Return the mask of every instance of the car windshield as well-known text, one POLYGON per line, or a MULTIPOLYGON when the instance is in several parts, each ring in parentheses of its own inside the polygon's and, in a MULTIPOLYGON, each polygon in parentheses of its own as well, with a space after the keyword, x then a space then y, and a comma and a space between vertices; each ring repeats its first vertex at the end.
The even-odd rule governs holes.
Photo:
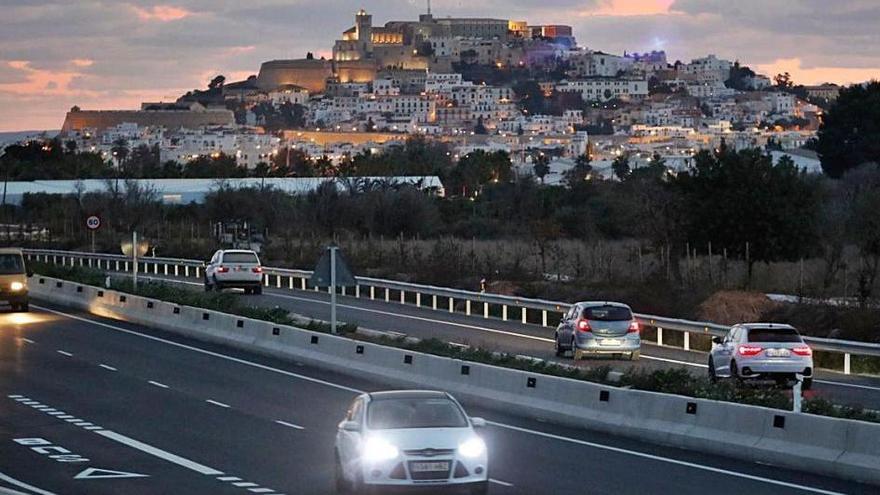
POLYGON ((223 256, 223 263, 238 263, 257 264, 259 263, 258 259, 256 255, 252 253, 225 253, 223 256))
POLYGON ((21 274, 25 272, 23 261, 21 256, 17 254, 0 254, 0 275, 21 274))
POLYGON ((459 406, 449 399, 441 398, 413 398, 411 399, 379 399, 370 403, 368 411, 368 425, 370 429, 443 428, 455 428, 466 427, 468 423, 459 406))
POLYGON ((786 328, 774 328, 770 329, 750 329, 747 337, 749 342, 802 342, 802 338, 794 329, 786 328))
POLYGON ((600 321, 628 321, 632 319, 632 313, 628 308, 616 306, 598 306, 584 309, 583 317, 589 320, 600 321))

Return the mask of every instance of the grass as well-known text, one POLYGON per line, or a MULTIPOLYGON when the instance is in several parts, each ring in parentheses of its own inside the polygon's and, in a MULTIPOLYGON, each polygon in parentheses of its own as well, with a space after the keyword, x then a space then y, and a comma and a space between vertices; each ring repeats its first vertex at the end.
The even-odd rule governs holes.
MULTIPOLYGON (((623 375, 618 383, 611 383, 608 378, 611 367, 606 365, 593 367, 573 367, 540 360, 527 359, 481 348, 453 345, 435 338, 416 341, 402 337, 369 337, 356 333, 358 326, 349 324, 340 327, 340 332, 363 341, 444 357, 520 370, 532 373, 555 376, 640 390, 786 410, 791 410, 792 405, 788 392, 780 387, 757 387, 739 386, 731 381, 711 382, 707 377, 696 376, 681 368, 649 370, 632 368, 623 375)), ((134 288, 129 280, 113 279, 113 288, 123 292, 182 305, 224 312, 283 325, 294 326, 315 332, 330 333, 329 324, 313 320, 305 324, 291 316, 286 309, 242 306, 238 297, 227 293, 201 293, 158 282, 143 283, 134 288)), ((812 414, 880 423, 880 413, 858 407, 842 406, 820 398, 804 400, 803 411, 812 414)), ((48 277, 63 279, 89 285, 102 286, 107 277, 96 269, 77 267, 63 267, 41 264, 31 264, 35 272, 48 277)))

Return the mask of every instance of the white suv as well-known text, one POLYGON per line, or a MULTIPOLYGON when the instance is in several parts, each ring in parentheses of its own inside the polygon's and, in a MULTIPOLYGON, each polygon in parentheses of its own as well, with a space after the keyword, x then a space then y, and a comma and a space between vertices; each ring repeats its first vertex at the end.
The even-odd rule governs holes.
POLYGON ((220 250, 215 253, 212 258, 206 265, 204 271, 204 286, 206 292, 213 290, 221 290, 225 288, 243 288, 246 294, 262 294, 263 270, 259 259, 255 251, 245 250, 220 250))

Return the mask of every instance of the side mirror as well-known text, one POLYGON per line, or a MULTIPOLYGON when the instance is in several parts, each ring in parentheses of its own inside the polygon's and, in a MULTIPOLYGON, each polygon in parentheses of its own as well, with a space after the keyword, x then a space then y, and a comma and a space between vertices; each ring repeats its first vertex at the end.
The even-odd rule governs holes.
POLYGON ((723 338, 718 336, 714 336, 711 341, 715 344, 722 344, 723 342, 723 338))
POLYGON ((351 421, 343 421, 337 426, 341 430, 351 432, 360 432, 360 426, 357 422, 351 421))
POLYGON ((473 427, 476 428, 482 428, 486 427, 487 423, 485 419, 480 417, 471 417, 470 419, 473 427))

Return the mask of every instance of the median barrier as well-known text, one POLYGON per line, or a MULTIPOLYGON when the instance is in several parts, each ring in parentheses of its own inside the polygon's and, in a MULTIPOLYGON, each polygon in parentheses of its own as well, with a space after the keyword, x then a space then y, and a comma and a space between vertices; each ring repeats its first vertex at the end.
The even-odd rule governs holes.
POLYGON ((149 326, 203 340, 218 343, 399 386, 444 389, 462 398, 507 412, 545 420, 703 452, 880 484, 880 424, 792 413, 753 406, 611 387, 589 382, 437 356, 217 312, 167 303, 130 295, 122 302, 118 292, 66 282, 58 289, 56 280, 43 277, 44 284, 32 283, 32 295, 36 298, 89 311, 96 315, 149 326))

